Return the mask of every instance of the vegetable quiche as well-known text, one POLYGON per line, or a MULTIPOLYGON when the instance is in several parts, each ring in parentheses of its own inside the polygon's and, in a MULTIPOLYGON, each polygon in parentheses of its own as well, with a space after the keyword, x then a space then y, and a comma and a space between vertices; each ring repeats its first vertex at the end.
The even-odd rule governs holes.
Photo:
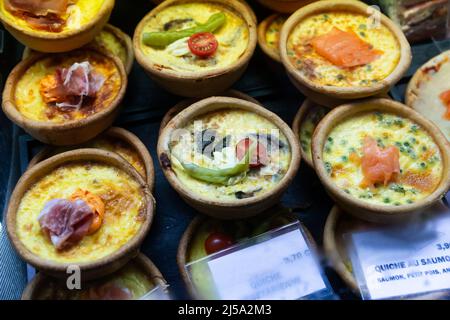
POLYGON ((218 93, 226 90, 243 72, 255 48, 256 40, 255 17, 249 6, 236 0, 227 1, 219 0, 204 1, 198 0, 170 0, 164 2, 148 14, 140 23, 136 29, 134 37, 134 44, 137 60, 157 82, 173 93, 184 96, 199 97, 218 93), (204 78, 208 78, 207 82, 202 82, 204 78))
POLYGON ((298 142, 290 129, 277 117, 259 105, 235 98, 221 97, 212 97, 195 103, 175 116, 167 125, 159 137, 158 148, 159 159, 166 177, 180 194, 203 212, 213 215, 236 215, 241 218, 248 214, 257 214, 268 205, 266 201, 277 198, 282 193, 297 170, 299 158, 298 142))

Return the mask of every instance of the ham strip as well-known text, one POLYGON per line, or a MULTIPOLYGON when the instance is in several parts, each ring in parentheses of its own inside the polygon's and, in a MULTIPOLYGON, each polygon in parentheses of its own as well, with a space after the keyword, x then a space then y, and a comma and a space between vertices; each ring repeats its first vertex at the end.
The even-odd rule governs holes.
POLYGON ((109 282, 98 287, 94 287, 90 288, 89 293, 89 299, 94 300, 130 300, 133 296, 130 290, 127 288, 122 287, 114 283, 109 282))
POLYGON ((55 103, 56 106, 60 108, 71 108, 78 109, 82 106, 84 98, 89 97, 95 97, 105 81, 104 77, 100 74, 93 72, 90 63, 87 61, 79 63, 75 63, 68 68, 57 69, 55 74, 45 77, 41 82, 41 86, 40 90, 44 100, 47 103, 55 103))
POLYGON ((61 16, 66 12, 69 2, 69 0, 5 0, 5 7, 10 11, 19 11, 26 12, 33 15, 38 16, 45 16, 50 13, 52 13, 61 16))
POLYGON ((67 21, 63 17, 67 11, 68 5, 73 1, 65 0, 5 0, 5 8, 12 13, 27 21, 32 28, 53 32, 60 32, 67 21))
POLYGON ((57 250, 62 250, 67 249, 76 244, 87 234, 94 217, 94 213, 87 203, 82 200, 71 201, 64 199, 53 199, 46 203, 38 218, 42 230, 46 233, 57 250))

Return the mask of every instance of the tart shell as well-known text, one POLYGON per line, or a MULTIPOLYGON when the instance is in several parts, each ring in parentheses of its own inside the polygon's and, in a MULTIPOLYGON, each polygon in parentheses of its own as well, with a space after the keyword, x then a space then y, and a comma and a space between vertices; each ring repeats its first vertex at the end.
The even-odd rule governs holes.
POLYGON ((220 4, 231 8, 241 15, 246 22, 249 30, 249 41, 246 50, 238 60, 229 66, 209 71, 187 72, 178 72, 153 64, 151 60, 142 52, 142 34, 147 21, 155 16, 161 11, 166 8, 173 5, 192 2, 192 0, 166 0, 155 8, 143 18, 136 28, 133 40, 134 49, 137 61, 145 70, 152 80, 169 92, 180 96, 189 97, 196 97, 200 98, 218 94, 228 89, 235 82, 240 78, 246 69, 255 49, 257 40, 256 23, 256 19, 254 13, 248 5, 236 0, 209 0, 200 2, 208 2, 220 4))
POLYGON ((95 19, 94 19, 77 30, 71 30, 59 33, 47 33, 36 30, 23 29, 7 20, 0 13, 0 18, 6 30, 10 32, 18 41, 36 51, 53 53, 64 52, 79 48, 93 40, 97 34, 101 31, 108 21, 114 6, 115 2, 114 0, 105 0, 95 19))
POLYGON ((301 159, 298 140, 292 131, 278 116, 259 105, 251 102, 234 98, 224 97, 211 97, 200 101, 183 110, 170 121, 159 136, 157 152, 161 167, 167 179, 171 185, 188 204, 197 210, 207 215, 221 219, 234 219, 250 217, 260 213, 276 204, 279 200, 297 173, 301 159), (269 120, 277 126, 283 133, 286 137, 290 145, 291 151, 291 162, 288 170, 285 175, 276 187, 264 194, 247 199, 214 201, 200 196, 185 188, 183 184, 179 181, 174 171, 161 160, 166 158, 169 153, 169 144, 172 133, 178 128, 182 127, 187 123, 196 117, 206 113, 225 108, 230 108, 230 106, 248 111, 253 112, 269 120))
POLYGON ((14 68, 8 77, 3 93, 2 109, 8 118, 35 138, 40 141, 48 144, 60 146, 79 144, 88 141, 110 126, 118 115, 120 110, 120 103, 124 97, 127 85, 127 76, 122 62, 117 57, 111 56, 92 48, 83 50, 89 50, 106 56, 114 62, 121 77, 121 86, 115 98, 111 104, 98 112, 85 118, 64 123, 54 123, 43 121, 37 121, 29 119, 22 115, 17 109, 15 103, 15 89, 18 82, 24 73, 37 61, 46 57, 48 55, 41 53, 37 53, 22 61, 14 68))
POLYGON ((450 188, 450 144, 440 130, 432 123, 410 108, 398 102, 386 99, 368 99, 361 102, 357 102, 341 106, 329 112, 318 125, 313 135, 312 146, 313 161, 316 172, 323 185, 329 194, 342 209, 358 218, 368 221, 378 223, 399 223, 419 215, 426 209, 441 199, 450 188), (326 172, 322 155, 325 142, 332 129, 342 121, 361 112, 370 111, 377 110, 396 114, 409 119, 421 126, 433 139, 439 148, 441 153, 443 170, 441 180, 439 184, 433 192, 426 197, 412 204, 408 204, 397 206, 381 205, 368 203, 358 199, 346 193, 333 182, 326 172))
POLYGON ((82 277, 82 281, 86 281, 110 274, 116 271, 126 264, 129 260, 137 256, 140 245, 144 239, 150 228, 153 218, 155 210, 155 202, 146 183, 139 173, 127 162, 121 157, 114 153, 96 149, 78 149, 56 155, 37 164, 23 174, 16 185, 9 201, 6 213, 6 223, 8 235, 14 248, 20 257, 28 263, 46 274, 55 277, 62 278, 67 277, 66 271, 68 267, 77 263, 61 263, 50 261, 35 254, 28 250, 19 238, 16 231, 16 215, 23 196, 37 181, 60 165, 72 161, 96 161, 108 164, 119 168, 127 173, 142 186, 143 196, 146 202, 143 212, 145 216, 145 220, 136 235, 115 252, 111 254, 92 262, 85 262, 77 264, 80 268, 82 277))

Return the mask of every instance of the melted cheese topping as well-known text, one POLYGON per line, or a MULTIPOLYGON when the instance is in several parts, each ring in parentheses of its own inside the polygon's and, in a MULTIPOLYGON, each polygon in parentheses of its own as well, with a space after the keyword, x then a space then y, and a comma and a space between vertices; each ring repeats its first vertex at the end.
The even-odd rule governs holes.
POLYGON ((279 44, 280 32, 283 25, 286 20, 286 16, 278 16, 278 17, 272 20, 272 21, 267 28, 266 32, 266 36, 265 40, 267 45, 273 49, 278 51, 279 49, 279 44))
POLYGON ((124 267, 110 276, 105 277, 98 280, 83 284, 81 290, 70 290, 64 285, 57 281, 48 280, 38 293, 35 299, 42 300, 91 300, 91 292, 105 285, 112 284, 120 288, 129 290, 132 296, 131 299, 139 299, 147 293, 154 287, 154 283, 140 267, 136 263, 130 262, 124 267))
POLYGON ((334 182, 347 193, 357 198, 370 203, 389 205, 398 205, 409 204, 424 198, 433 192, 441 180, 443 170, 440 149, 426 131, 410 120, 393 114, 376 112, 358 114, 342 122, 332 130, 324 146, 323 155, 326 170, 334 182), (395 180, 386 185, 377 184, 372 188, 362 188, 360 184, 363 178, 360 162, 364 137, 370 137, 376 140, 381 148, 395 146, 400 150, 400 173, 395 180))
MULTIPOLYGON (((73 4, 69 5, 65 16, 61 17, 66 20, 66 23, 62 30, 58 34, 63 34, 80 28, 91 21, 96 18, 105 0, 76 0, 73 4)), ((28 24, 28 22, 15 15, 8 11, 5 7, 4 0, 0 1, 0 14, 4 20, 9 22, 19 28, 30 31, 33 31, 45 34, 53 34, 56 33, 42 30, 36 30, 28 24)))
POLYGON ((450 84, 448 80, 450 76, 450 51, 447 51, 423 66, 419 72, 422 72, 422 79, 418 84, 417 89, 414 90, 418 97, 412 102, 412 107, 434 123, 440 128, 450 142, 450 120, 445 118, 447 107, 443 102, 440 97, 442 93, 450 89, 450 84))
POLYGON ((98 163, 79 163, 75 162, 61 166, 37 182, 22 198, 17 214, 17 233, 24 246, 39 257, 52 261, 63 263, 78 263, 95 261, 115 252, 136 235, 142 224, 141 212, 145 202, 140 185, 130 176, 123 171, 114 167, 98 163), (101 197, 105 205, 105 213, 102 225, 98 231, 91 235, 87 235, 76 245, 67 250, 57 251, 51 242, 41 230, 38 217, 46 202, 56 198, 63 198, 67 199, 79 188, 87 190, 101 197))
MULTIPOLYGON (((249 30, 246 22, 239 14, 233 11, 228 7, 211 3, 205 3, 194 2, 190 3, 178 4, 167 8, 162 11, 156 16, 148 21, 147 25, 144 27, 143 32, 152 32, 163 31, 163 26, 170 21, 181 19, 192 19, 198 23, 205 23, 211 15, 222 11, 226 16, 226 23, 218 30, 213 32, 219 44, 216 52, 213 56, 206 59, 197 57, 189 52, 187 55, 179 56, 172 54, 169 48, 161 49, 155 48, 142 44, 142 51, 154 64, 177 71, 184 72, 208 71, 229 66, 237 61, 244 53, 248 45, 249 37, 249 30)), ((192 21, 191 26, 196 25, 192 21)))
POLYGON ((287 53, 292 63, 304 76, 318 85, 345 87, 361 86, 362 87, 369 86, 382 80, 391 74, 396 67, 400 59, 400 46, 394 34, 385 25, 372 26, 370 19, 364 15, 347 12, 328 12, 308 17, 299 23, 292 31, 288 39, 287 48, 287 53), (318 54, 312 47, 310 41, 314 38, 329 33, 334 27, 347 32, 353 32, 365 42, 370 44, 377 50, 381 50, 382 54, 374 61, 366 65, 352 68, 339 68, 318 54))
POLYGON ((15 100, 18 111, 27 118, 32 120, 48 122, 61 123, 85 118, 110 106, 119 92, 121 87, 121 80, 120 73, 114 61, 102 55, 89 51, 73 51, 75 52, 61 54, 54 56, 45 57, 37 61, 32 65, 28 69, 22 76, 17 83, 15 90, 15 100), (96 98, 89 103, 84 103, 80 109, 62 109, 54 106, 48 105, 43 101, 40 91, 40 83, 42 79, 48 75, 54 74, 57 68, 69 68, 74 62, 88 61, 95 72, 99 73, 105 78, 105 82, 97 93, 96 98))
POLYGON ((320 121, 327 113, 329 109, 318 105, 313 105, 307 112, 307 113, 300 125, 300 130, 299 134, 300 142, 302 150, 310 162, 312 160, 312 154, 311 150, 312 136, 316 127, 320 121))
POLYGON ((116 56, 126 65, 127 61, 127 50, 120 39, 112 32, 105 28, 94 38, 95 43, 113 55, 116 56))
POLYGON ((244 193, 253 196, 264 194, 276 186, 288 170, 291 159, 291 152, 289 143, 283 133, 270 121, 254 113, 236 109, 225 109, 204 115, 191 122, 185 127, 186 133, 177 141, 173 142, 171 158, 172 167, 181 183, 188 189, 196 193, 202 197, 214 200, 235 200, 240 199, 239 194, 244 193), (236 144, 243 139, 257 133, 264 135, 272 135, 278 139, 284 147, 280 148, 273 141, 272 148, 268 148, 269 164, 260 168, 251 170, 244 176, 240 176, 241 180, 234 185, 223 185, 208 183, 191 177, 178 162, 194 163, 202 167, 217 169, 218 168, 227 168, 237 163, 234 152, 236 144), (203 129, 215 130, 221 137, 229 136, 229 146, 224 151, 212 159, 207 156, 197 152, 195 133, 202 132, 203 129), (225 159, 223 162, 219 155, 225 159), (199 125, 200 121, 204 126, 199 125))

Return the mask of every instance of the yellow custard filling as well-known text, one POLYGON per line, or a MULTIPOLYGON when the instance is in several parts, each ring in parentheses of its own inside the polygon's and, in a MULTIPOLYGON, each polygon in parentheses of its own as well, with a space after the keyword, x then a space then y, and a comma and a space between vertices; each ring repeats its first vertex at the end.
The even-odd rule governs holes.
POLYGON ((15 101, 18 111, 27 118, 33 120, 46 122, 61 123, 85 118, 102 110, 110 106, 119 93, 122 84, 119 70, 113 60, 103 55, 85 50, 45 57, 37 61, 27 69, 18 81, 15 90, 15 101), (106 79, 96 95, 95 99, 77 109, 62 109, 48 104, 44 101, 40 91, 41 82, 46 76, 55 74, 57 68, 68 68, 76 62, 80 63, 86 61, 88 61, 95 72, 100 74, 106 79))
POLYGON ((351 117, 336 126, 329 135, 323 149, 323 158, 327 172, 336 185, 347 193, 357 198, 370 203, 389 205, 399 205, 410 204, 426 197, 433 192, 441 180, 443 169, 440 149, 429 134, 417 124, 408 119, 393 114, 381 112, 368 112, 351 117), (363 142, 366 137, 374 138, 380 148, 396 147, 399 153, 400 172, 395 178, 387 183, 378 183, 370 187, 365 187, 361 184, 364 178, 361 163, 361 159, 363 155, 363 142))
POLYGON ((303 153, 307 157, 309 161, 312 161, 312 153, 311 148, 312 138, 314 131, 316 127, 320 121, 327 113, 329 109, 325 107, 317 105, 313 105, 307 112, 305 116, 300 125, 300 131, 299 133, 300 143, 303 153))
POLYGON ((278 51, 279 49, 279 44, 280 32, 283 25, 286 20, 286 16, 279 16, 274 19, 273 19, 269 25, 266 30, 266 35, 265 40, 267 45, 271 48, 278 51))
POLYGON ((173 21, 186 21, 180 26, 170 30, 177 31, 193 27, 200 23, 205 23, 214 14, 221 12, 225 14, 226 18, 226 23, 213 33, 218 42, 218 47, 216 52, 211 57, 205 58, 201 58, 197 57, 190 52, 187 43, 187 38, 178 40, 177 44, 173 44, 163 48, 157 48, 143 44, 142 42, 141 47, 143 52, 153 64, 162 68, 167 68, 175 71, 184 72, 208 71, 225 67, 234 64, 243 55, 247 48, 249 40, 249 29, 246 22, 239 13, 227 6, 211 3, 192 2, 174 5, 164 9, 155 16, 149 20, 143 30, 143 33, 148 32, 156 32, 163 31, 170 24, 174 25, 173 21))
POLYGON ((89 162, 85 163, 73 162, 59 167, 41 179, 26 192, 21 201, 18 209, 16 225, 18 237, 25 247, 39 257, 61 263, 78 263, 95 261, 115 252, 123 246, 137 234, 143 222, 142 210, 145 204, 145 200, 140 185, 127 173, 117 168, 105 164, 89 162), (105 205, 105 212, 102 225, 95 233, 86 236, 77 244, 66 250, 58 251, 41 229, 38 219, 40 213, 48 201, 59 198, 68 199, 78 188, 88 190, 101 198, 105 205))
POLYGON ((127 50, 123 43, 121 39, 119 38, 112 32, 106 27, 96 36, 94 40, 96 44, 103 48, 117 57, 126 65, 127 61, 127 50))
POLYGON ((172 167, 180 182, 188 189, 202 197, 214 200, 233 200, 253 197, 263 194, 274 188, 285 175, 289 167, 291 159, 291 151, 289 143, 284 135, 278 127, 268 120, 254 113, 238 109, 223 109, 202 116, 196 119, 183 128, 185 133, 178 139, 174 140, 171 146, 171 159, 172 167), (255 138, 258 133, 261 141, 266 140, 267 152, 268 157, 267 164, 258 168, 251 168, 248 172, 242 173, 232 178, 232 183, 225 185, 206 182, 192 177, 183 167, 180 163, 193 163, 201 167, 213 169, 222 169, 236 166, 239 162, 236 156, 236 147, 239 142, 248 137, 255 138), (204 130, 213 130, 217 137, 214 143, 204 149, 216 150, 209 157, 207 152, 198 152, 198 144, 201 138, 194 138, 204 130), (227 142, 223 143, 225 137, 227 142))
POLYGON ((122 157, 135 168, 142 177, 147 178, 146 176, 145 165, 138 153, 137 150, 127 143, 117 138, 109 137, 100 137, 93 140, 78 146, 72 147, 62 147, 58 148, 51 153, 51 156, 64 152, 80 148, 96 148, 116 153, 122 157))
POLYGON ((287 53, 293 66, 299 70, 304 77, 318 85, 328 86, 349 87, 357 86, 362 87, 370 86, 381 81, 391 74, 398 64, 400 59, 400 45, 395 35, 383 24, 375 25, 366 15, 343 11, 341 12, 326 12, 309 16, 302 21, 292 30, 287 43, 287 53), (378 53, 377 59, 369 63, 349 68, 337 66, 318 53, 311 44, 313 40, 330 32, 335 28, 357 37, 378 53))
MULTIPOLYGON (((66 22, 62 30, 56 33, 62 34, 79 29, 84 25, 95 19, 98 15, 105 0, 77 0, 68 6, 66 13, 62 18, 66 20, 66 22)), ((27 31, 33 31, 45 34, 54 34, 54 32, 43 30, 37 30, 31 26, 27 21, 9 11, 5 7, 4 0, 0 1, 0 14, 3 19, 17 27, 27 31)))

